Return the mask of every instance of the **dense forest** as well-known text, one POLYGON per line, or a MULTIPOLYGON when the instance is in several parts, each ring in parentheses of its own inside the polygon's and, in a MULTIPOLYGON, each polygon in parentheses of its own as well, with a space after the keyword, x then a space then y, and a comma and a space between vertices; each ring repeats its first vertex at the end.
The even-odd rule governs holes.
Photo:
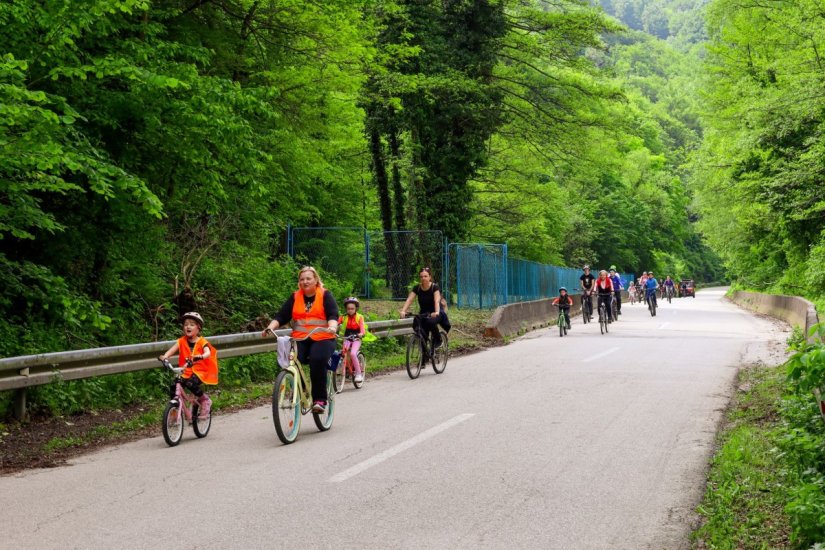
MULTIPOLYGON (((379 229, 440 229, 450 241, 507 242, 512 256, 565 265, 613 263, 626 272, 651 268, 708 280, 722 278, 721 264, 701 241, 688 182, 703 135, 697 91, 702 68, 693 48, 702 41, 702 15, 690 4, 605 4, 606 11, 582 1, 448 0, 376 0, 313 2, 302 0, 90 0, 66 2, 18 1, 0 4, 0 110, 0 268, 3 284, 0 290, 0 355, 149 340, 170 334, 179 309, 196 305, 207 313, 213 332, 236 331, 271 312, 293 286, 295 265, 283 252, 286 225, 345 225, 379 229)), ((353 290, 333 278, 327 282, 338 294, 353 290)), ((703 228, 723 223, 703 212, 703 228)))

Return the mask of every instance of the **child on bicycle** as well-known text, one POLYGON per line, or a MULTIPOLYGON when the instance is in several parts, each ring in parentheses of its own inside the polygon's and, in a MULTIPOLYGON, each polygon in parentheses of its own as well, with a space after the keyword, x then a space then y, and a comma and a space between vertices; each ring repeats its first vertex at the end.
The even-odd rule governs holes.
POLYGON ((346 314, 339 317, 338 323, 339 327, 344 326, 345 330, 344 337, 358 336, 358 339, 344 340, 342 354, 349 353, 355 374, 354 382, 359 383, 363 381, 363 373, 358 358, 358 353, 360 349, 363 338, 366 332, 364 320, 363 316, 357 311, 360 304, 356 297, 348 297, 343 302, 346 310, 346 314))
POLYGON ((573 304, 573 299, 569 296, 565 287, 561 287, 559 290, 559 295, 553 300, 552 304, 558 306, 561 312, 563 312, 568 331, 571 327, 569 312, 570 308, 573 304))
MULTIPOLYGON (((176 354, 179 356, 178 365, 185 368, 181 376, 183 380, 182 385, 198 398, 199 412, 199 418, 204 419, 209 417, 212 401, 204 392, 201 385, 206 384, 213 385, 218 383, 218 375, 217 352, 207 340, 200 335, 204 322, 200 314, 196 312, 189 312, 182 315, 184 335, 173 344, 167 352, 157 357, 161 362, 176 354), (193 362, 191 366, 187 365, 189 358, 193 362)), ((171 388, 171 397, 174 398, 176 388, 173 384, 171 388)))

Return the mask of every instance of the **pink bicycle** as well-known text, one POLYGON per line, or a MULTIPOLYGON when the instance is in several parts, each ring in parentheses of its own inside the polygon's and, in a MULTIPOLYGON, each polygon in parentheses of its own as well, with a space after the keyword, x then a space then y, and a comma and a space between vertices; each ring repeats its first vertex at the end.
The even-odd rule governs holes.
MULTIPOLYGON (((170 446, 177 446, 183 438, 184 422, 191 424, 197 437, 202 438, 206 437, 211 427, 212 413, 211 409, 206 418, 199 418, 199 406, 197 397, 186 392, 182 384, 181 374, 185 369, 181 367, 173 367, 168 360, 163 360, 163 365, 170 370, 175 373, 175 394, 166 407, 163 414, 162 432, 166 443, 170 446)), ((190 358, 187 362, 187 366, 191 367, 192 362, 190 358)))
MULTIPOLYGON (((346 378, 349 377, 352 381, 353 385, 356 389, 360 389, 363 385, 366 378, 366 359, 363 353, 359 350, 357 357, 362 370, 362 377, 360 382, 356 381, 355 371, 349 350, 349 346, 345 345, 341 351, 341 356, 334 378, 334 386, 337 393, 342 393, 346 378)), ((346 342, 352 342, 360 338, 356 335, 340 338, 346 342)))

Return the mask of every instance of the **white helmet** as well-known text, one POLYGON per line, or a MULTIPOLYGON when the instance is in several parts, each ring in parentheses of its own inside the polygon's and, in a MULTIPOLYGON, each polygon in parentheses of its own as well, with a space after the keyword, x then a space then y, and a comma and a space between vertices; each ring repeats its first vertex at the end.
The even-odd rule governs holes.
POLYGON ((188 312, 183 315, 181 320, 183 321, 187 319, 191 319, 197 322, 202 329, 205 322, 204 321, 200 314, 196 312, 188 312))

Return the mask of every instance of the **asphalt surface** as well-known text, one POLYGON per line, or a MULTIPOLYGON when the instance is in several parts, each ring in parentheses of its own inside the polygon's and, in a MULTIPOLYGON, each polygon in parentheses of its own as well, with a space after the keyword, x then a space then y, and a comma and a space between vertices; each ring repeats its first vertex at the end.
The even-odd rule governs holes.
POLYGON ((722 300, 722 289, 711 289, 661 307, 654 319, 643 306, 625 304, 623 317, 603 337, 596 322, 585 326, 575 317, 570 335, 561 339, 556 328, 533 332, 509 345, 451 360, 442 376, 425 369, 414 382, 402 371, 368 380, 360 391, 348 386, 338 397, 335 422, 330 432, 318 433, 310 416, 305 416, 297 443, 284 447, 276 437, 268 406, 215 418, 209 437, 197 441, 190 428, 177 448, 168 448, 160 436, 103 450, 60 468, 30 471, 0 478, 0 548, 13 548, 325 548, 687 548, 718 425, 732 393, 739 364, 769 359, 783 337, 781 325, 749 314, 722 300))

